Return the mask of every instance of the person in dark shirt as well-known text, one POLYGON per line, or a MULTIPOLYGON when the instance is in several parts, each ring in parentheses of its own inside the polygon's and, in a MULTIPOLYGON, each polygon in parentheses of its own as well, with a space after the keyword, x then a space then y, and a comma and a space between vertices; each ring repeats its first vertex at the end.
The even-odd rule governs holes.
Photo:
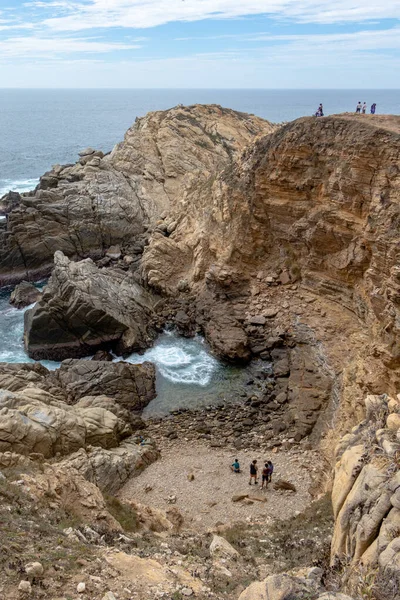
POLYGON ((250 465, 250 476, 249 485, 253 484, 252 483, 252 481, 253 479, 255 484, 259 483, 258 482, 257 479, 258 469, 257 464, 257 460, 253 460, 251 464, 250 465))

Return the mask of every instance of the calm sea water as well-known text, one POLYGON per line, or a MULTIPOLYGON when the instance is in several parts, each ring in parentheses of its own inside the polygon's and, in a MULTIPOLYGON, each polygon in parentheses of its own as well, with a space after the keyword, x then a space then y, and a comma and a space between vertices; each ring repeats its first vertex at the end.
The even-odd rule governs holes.
POLYGON ((10 189, 25 191, 33 188, 37 182, 37 178, 54 164, 75 162, 78 151, 89 145, 104 151, 111 150, 114 145, 123 138, 125 132, 132 124, 137 116, 142 116, 150 111, 170 108, 178 104, 215 103, 245 112, 252 113, 275 122, 287 121, 313 113, 321 101, 327 114, 354 110, 358 100, 367 102, 368 106, 373 102, 377 102, 377 113, 400 114, 400 90, 352 90, 145 90, 2 90, 0 96, 0 196, 10 189))

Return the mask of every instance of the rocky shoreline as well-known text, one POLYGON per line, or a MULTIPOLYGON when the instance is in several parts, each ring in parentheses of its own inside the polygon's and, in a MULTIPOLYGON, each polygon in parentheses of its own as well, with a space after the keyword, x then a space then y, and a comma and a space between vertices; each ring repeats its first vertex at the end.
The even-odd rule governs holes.
MULTIPOLYGON (((37 301, 25 314, 24 348, 32 359, 64 360, 54 373, 37 364, 0 364, 0 494, 12 506, 43 504, 49 519, 48 552, 56 545, 57 519, 68 519, 69 528, 61 528, 66 555, 32 571, 9 555, 10 567, 0 583, 0 591, 10 599, 52 597, 60 600, 75 594, 94 600, 174 598, 182 597, 286 600, 290 597, 340 600, 364 597, 360 586, 372 579, 370 599, 394 600, 400 587, 399 488, 399 294, 398 251, 400 118, 396 117, 338 115, 319 119, 304 118, 282 126, 214 105, 198 105, 151 113, 134 124, 121 143, 106 155, 87 147, 74 165, 54 165, 31 194, 8 193, 0 202, 0 285, 26 281, 13 294, 17 307, 37 301), (272 522, 278 546, 270 539, 269 557, 262 550, 261 536, 237 523, 203 536, 193 535, 178 510, 157 508, 114 496, 160 457, 157 445, 167 452, 186 452, 184 444, 202 444, 208 453, 257 451, 316 466, 311 510, 326 493, 331 494, 334 515, 316 519, 318 535, 306 537, 324 554, 319 563, 315 551, 299 556, 298 570, 287 574, 266 573, 265 560, 281 552, 290 525, 272 522), (140 414, 156 393, 154 365, 109 361, 110 350, 122 358, 150 347, 165 326, 184 336, 202 335, 217 358, 229 364, 248 365, 249 376, 241 392, 223 405, 175 412, 166 419, 143 421, 140 414), (107 585, 83 563, 67 566, 72 547, 80 543, 106 567, 107 585), (26 282, 51 271, 50 280, 41 295, 26 282), (68 573, 57 590, 50 578, 59 569, 68 573), (195 559, 182 550, 189 538, 196 548, 195 559), (258 583, 246 582, 246 573, 256 565, 258 583), (329 557, 325 540, 330 527, 333 534, 329 557), (99 555, 91 546, 101 538, 103 545, 99 555), (172 555, 167 570, 158 562, 172 555), (18 590, 16 584, 20 573, 27 575, 18 590), (214 539, 224 533, 233 541, 214 539), (120 583, 108 591, 113 577, 120 583), (190 560, 200 574, 192 574, 190 560), (93 353, 96 360, 81 359, 93 353)), ((25 529, 13 508, 0 514, 20 535, 25 529)), ((295 568, 283 559, 278 570, 295 568)), ((291 558, 297 555, 286 538, 291 558)))

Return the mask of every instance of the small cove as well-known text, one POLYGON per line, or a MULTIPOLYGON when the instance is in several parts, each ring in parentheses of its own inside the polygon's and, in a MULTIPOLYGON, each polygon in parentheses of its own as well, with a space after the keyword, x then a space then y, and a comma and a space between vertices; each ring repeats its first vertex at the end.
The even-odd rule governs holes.
MULTIPOLYGON (((245 368, 224 364, 212 355, 203 337, 186 338, 181 337, 171 331, 165 331, 158 337, 153 346, 142 354, 134 353, 124 359, 117 357, 116 361, 124 360, 134 364, 150 361, 156 365, 157 377, 156 382, 157 396, 145 409, 143 415, 144 419, 163 417, 174 411, 184 409, 195 409, 210 405, 239 402, 245 394, 246 384, 251 380, 253 370, 263 368, 267 377, 270 367, 269 363, 253 364, 245 368)), ((24 313, 26 309, 18 310, 9 304, 11 289, 0 289, 0 332, 2 341, 0 347, 0 362, 17 363, 35 362, 26 355, 23 345, 24 313)), ((50 370, 57 369, 61 363, 53 361, 39 361, 50 370)))

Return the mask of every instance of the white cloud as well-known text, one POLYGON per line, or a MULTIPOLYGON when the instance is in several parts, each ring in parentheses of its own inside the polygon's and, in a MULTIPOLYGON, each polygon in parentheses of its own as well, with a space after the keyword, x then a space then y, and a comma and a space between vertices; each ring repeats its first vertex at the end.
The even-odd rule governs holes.
POLYGON ((52 3, 36 2, 36 6, 60 8, 62 15, 54 18, 45 19, 44 24, 56 31, 77 31, 91 28, 114 27, 144 28, 157 26, 173 21, 195 21, 203 19, 228 18, 266 14, 279 18, 289 18, 301 22, 320 23, 359 22, 373 19, 400 18, 400 0, 387 0, 383 3, 379 3, 374 0, 332 0, 328 2, 321 0, 119 0, 90 0, 86 2, 70 2, 66 0, 60 0, 52 3))
POLYGON ((92 39, 76 38, 61 38, 28 36, 30 37, 12 37, 0 42, 0 59, 19 58, 56 58, 60 56, 76 53, 107 53, 112 51, 131 50, 141 47, 135 44, 126 44, 122 43, 97 41, 92 39))

